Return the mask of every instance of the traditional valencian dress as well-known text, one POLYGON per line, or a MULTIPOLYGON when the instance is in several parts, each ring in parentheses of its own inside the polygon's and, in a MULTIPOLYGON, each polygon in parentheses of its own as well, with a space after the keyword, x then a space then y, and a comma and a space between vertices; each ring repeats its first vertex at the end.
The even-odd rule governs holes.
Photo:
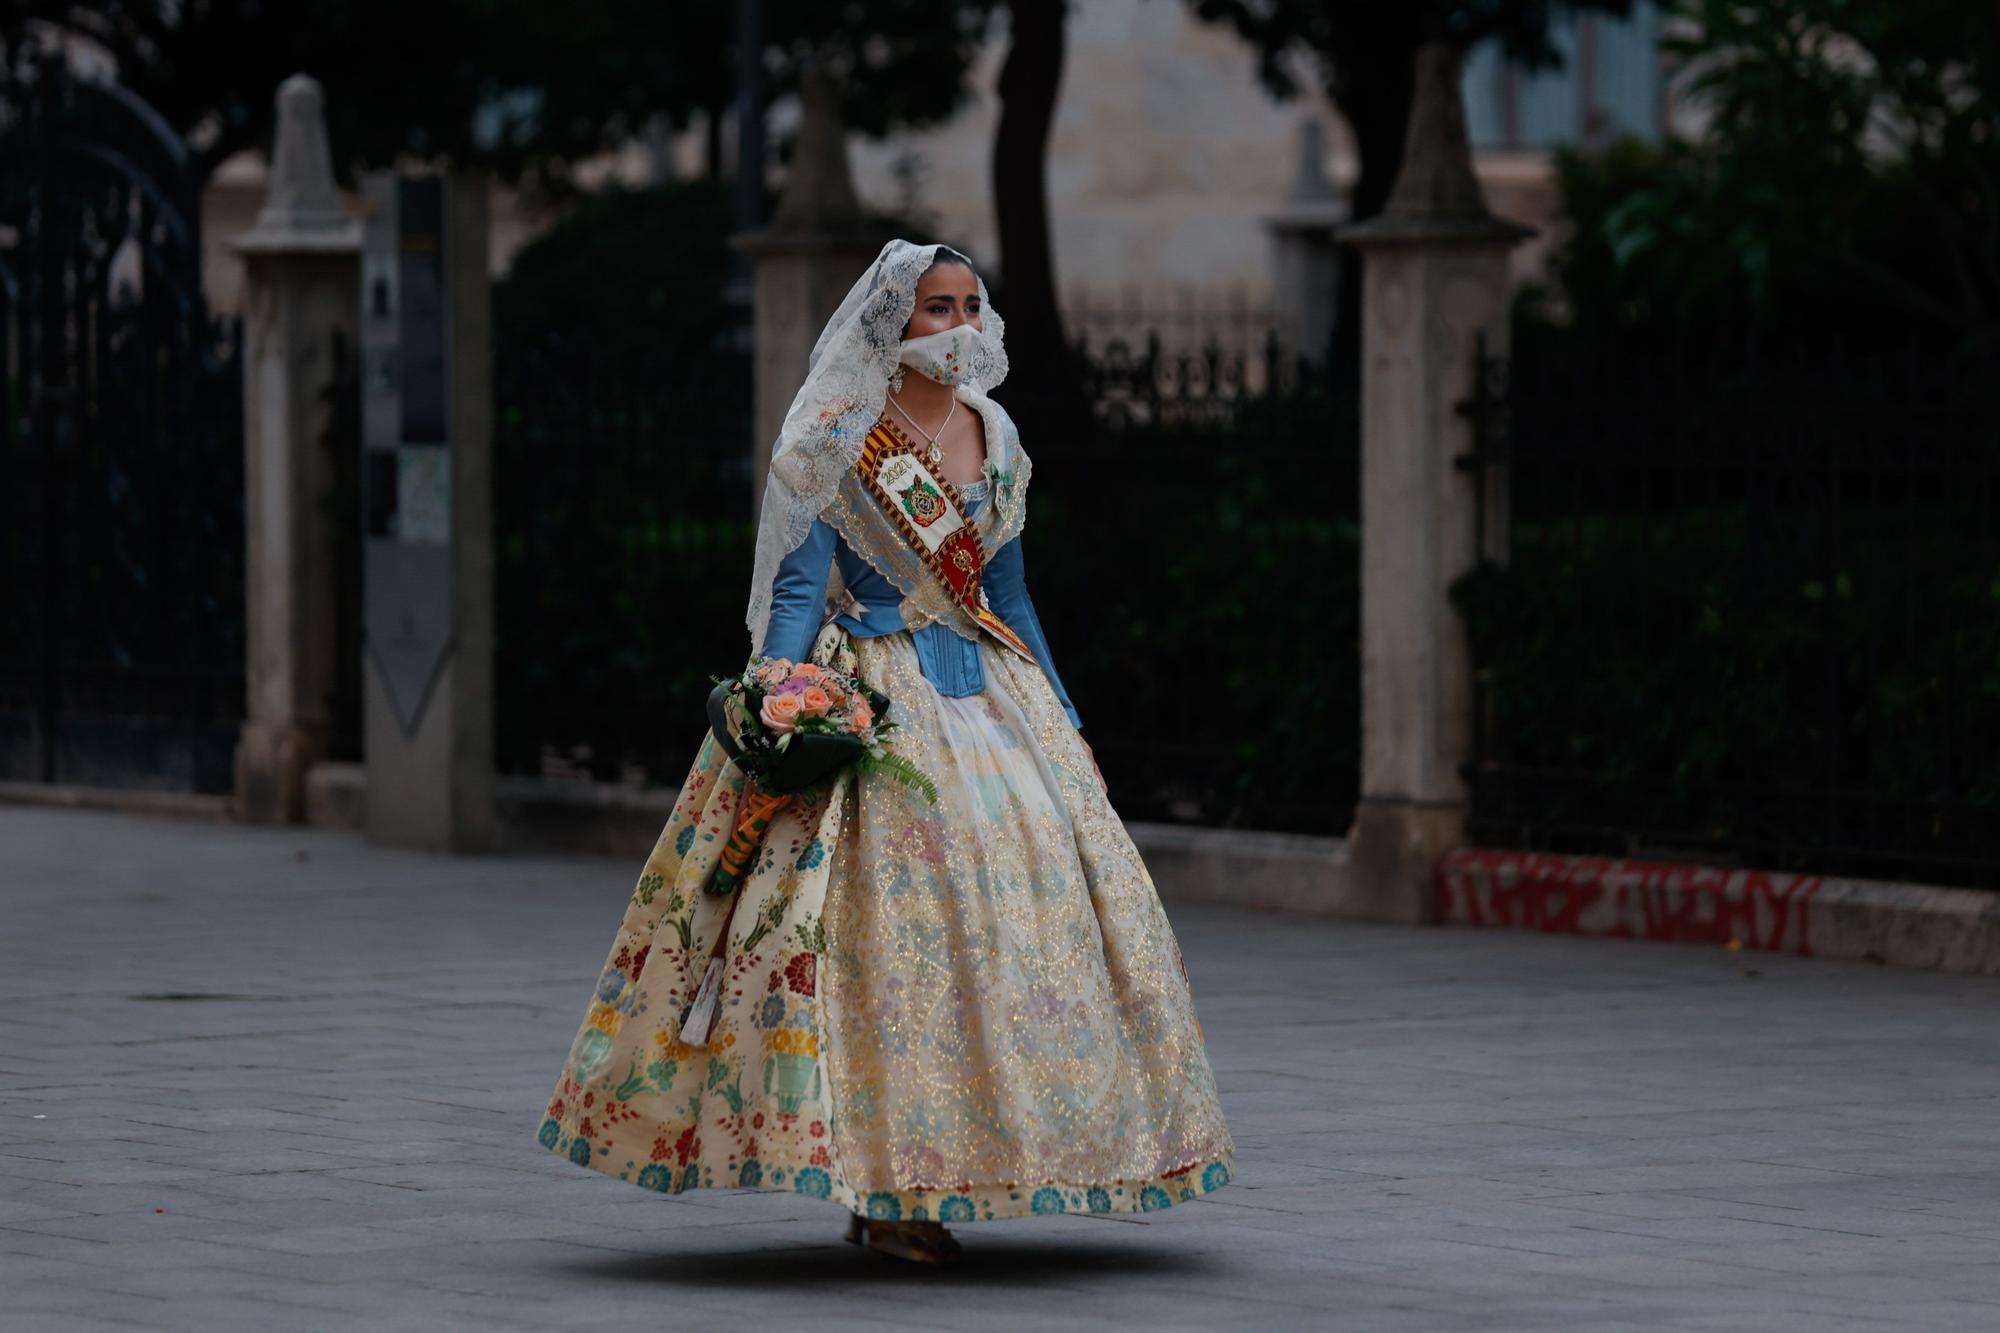
POLYGON ((843 666, 892 699, 893 747, 936 780, 936 804, 885 775, 848 773, 776 819, 734 902, 703 892, 745 799, 743 774, 708 736, 640 877, 538 1132, 541 1145, 575 1163, 665 1194, 697 1188, 780 1190, 834 1201, 867 1218, 954 1223, 1030 1214, 1154 1210, 1197 1197, 1229 1181, 1232 1150, 1177 944, 1145 867, 1097 777, 1026 590, 1020 540, 1031 468, 1010 419, 983 391, 1004 373, 997 314, 986 319, 992 357, 957 396, 983 419, 988 467, 982 482, 957 488, 879 413, 914 288, 934 249, 893 241, 829 325, 774 457, 750 619, 765 654, 843 666), (681 1020, 725 927, 722 999, 704 1047, 682 1043, 681 1020), (832 571, 844 584, 840 615, 825 619, 832 571), (827 373, 842 354, 859 367, 827 373))

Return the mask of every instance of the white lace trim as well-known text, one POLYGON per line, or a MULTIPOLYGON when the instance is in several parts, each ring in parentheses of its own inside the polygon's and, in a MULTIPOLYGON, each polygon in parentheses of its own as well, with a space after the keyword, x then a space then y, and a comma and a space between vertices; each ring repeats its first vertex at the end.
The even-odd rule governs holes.
MULTIPOLYGON (((858 459, 866 435, 883 412, 889 379, 899 362, 904 329, 913 310, 916 285, 933 262, 938 246, 889 241, 868 271, 853 286, 816 341, 804 381, 787 412, 772 457, 763 499, 746 618, 753 653, 760 644, 769 620, 774 580, 782 560, 805 541, 812 527, 858 459)), ((990 306, 982 279, 979 286, 984 328, 975 345, 968 378, 960 391, 982 396, 1005 379, 1004 321, 990 306)))

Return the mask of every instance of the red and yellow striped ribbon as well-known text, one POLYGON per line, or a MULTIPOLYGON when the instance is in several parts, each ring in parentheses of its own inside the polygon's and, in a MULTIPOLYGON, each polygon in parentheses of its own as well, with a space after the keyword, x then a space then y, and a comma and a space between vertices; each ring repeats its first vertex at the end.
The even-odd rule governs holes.
POLYGON ((719 895, 733 891, 743 880, 768 828, 777 815, 793 801, 793 795, 759 792, 751 795, 745 804, 734 831, 719 860, 712 892, 719 895))

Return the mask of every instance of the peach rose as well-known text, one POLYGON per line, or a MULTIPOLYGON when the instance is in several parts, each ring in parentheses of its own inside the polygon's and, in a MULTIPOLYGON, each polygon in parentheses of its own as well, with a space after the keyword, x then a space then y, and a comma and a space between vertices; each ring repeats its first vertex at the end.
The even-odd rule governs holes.
POLYGON ((855 700, 850 715, 851 723, 857 731, 865 729, 873 725, 874 717, 871 706, 865 698, 855 700))
POLYGON ((800 677, 810 681, 817 681, 823 674, 823 669, 816 664, 808 661, 799 663, 794 667, 791 674, 796 677, 800 677))
POLYGON ((768 694, 764 700, 758 717, 767 730, 781 734, 795 730, 801 711, 799 696, 786 694, 768 694))
POLYGON ((783 682, 792 674, 793 664, 787 659, 779 658, 768 661, 757 670, 756 679, 767 688, 773 687, 783 682))
POLYGON ((823 716, 832 708, 832 700, 826 690, 816 685, 808 688, 799 696, 802 712, 808 716, 823 716))

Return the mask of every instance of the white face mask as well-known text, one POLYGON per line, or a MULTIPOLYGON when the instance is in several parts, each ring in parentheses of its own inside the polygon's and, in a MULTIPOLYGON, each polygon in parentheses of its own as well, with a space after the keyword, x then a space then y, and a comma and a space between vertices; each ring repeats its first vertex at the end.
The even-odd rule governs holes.
POLYGON ((979 333, 971 324, 960 324, 948 329, 902 341, 900 362, 939 384, 954 388, 969 377, 972 357, 979 333))

